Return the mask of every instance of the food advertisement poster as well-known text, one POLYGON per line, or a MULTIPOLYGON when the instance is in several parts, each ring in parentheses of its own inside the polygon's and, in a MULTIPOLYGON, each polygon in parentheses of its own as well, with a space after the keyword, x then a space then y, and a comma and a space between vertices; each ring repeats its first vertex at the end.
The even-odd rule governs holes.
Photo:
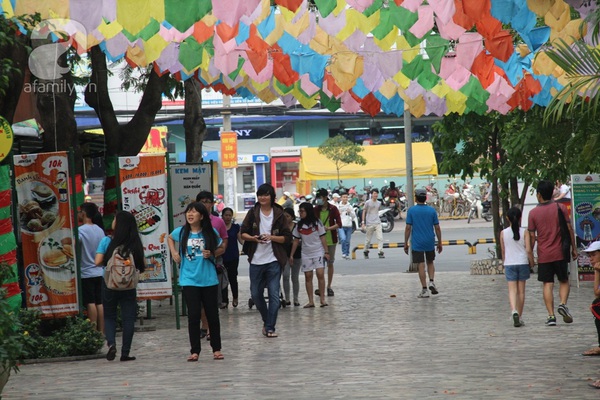
POLYGON ((212 192, 212 179, 211 164, 207 163, 188 163, 184 164, 169 164, 169 178, 172 196, 171 198, 174 228, 185 224, 185 209, 189 203, 193 202, 200 191, 208 191, 212 192))
POLYGON ((132 213, 136 220, 144 248, 146 263, 146 271, 141 275, 137 290, 138 299, 160 299, 171 296, 172 292, 170 268, 166 268, 170 257, 166 239, 169 232, 168 219, 167 186, 166 161, 164 154, 156 155, 144 155, 128 157, 119 157, 119 175, 122 206, 123 210, 132 213))
MULTIPOLYGON (((572 220, 578 249, 581 250, 587 248, 589 244, 600 239, 600 174, 571 175, 572 209, 572 220)), ((585 252, 579 251, 577 262, 579 281, 586 281, 594 279, 594 272, 589 258, 585 252)))
POLYGON ((78 313, 78 303, 76 257, 69 190, 69 179, 68 158, 66 152, 14 155, 15 185, 18 203, 19 225, 23 254, 24 278, 27 308, 38 308, 43 317, 61 317, 78 313))

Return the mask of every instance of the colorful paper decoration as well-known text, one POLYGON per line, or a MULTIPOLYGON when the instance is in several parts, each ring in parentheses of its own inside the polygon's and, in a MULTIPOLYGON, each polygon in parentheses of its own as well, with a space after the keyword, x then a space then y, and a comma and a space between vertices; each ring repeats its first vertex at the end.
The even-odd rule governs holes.
MULTIPOLYGON (((167 72, 179 79, 198 78, 205 87, 243 97, 257 97, 268 103, 278 99, 288 106, 299 103, 305 107, 312 107, 319 102, 326 108, 341 108, 347 112, 364 111, 372 115, 381 111, 399 115, 403 114, 402 99, 411 98, 407 103, 413 115, 429 112, 438 115, 451 112, 472 112, 483 113, 494 110, 505 113, 516 107, 545 106, 562 86, 562 74, 541 50, 543 45, 558 38, 570 41, 578 39, 581 20, 572 20, 570 6, 585 15, 595 6, 595 2, 556 0, 317 0, 159 0, 150 2, 142 0, 114 0, 92 3, 82 0, 58 1, 11 0, 0 2, 0 11, 10 16, 39 12, 43 18, 64 18, 79 22, 85 31, 75 34, 68 30, 78 48, 88 48, 98 43, 111 61, 125 57, 130 64, 144 66, 154 62, 161 73, 167 72), (416 81, 424 90, 419 102, 405 92, 416 81), (528 51, 517 51, 514 43, 525 43, 528 51), (494 93, 491 88, 504 87, 504 93, 494 93), (546 26, 535 27, 538 19, 545 21, 546 26), (519 95, 507 95, 508 87, 519 95), (439 87, 450 88, 440 92, 439 87)), ((52 29, 61 30, 61 22, 56 20, 52 29)))

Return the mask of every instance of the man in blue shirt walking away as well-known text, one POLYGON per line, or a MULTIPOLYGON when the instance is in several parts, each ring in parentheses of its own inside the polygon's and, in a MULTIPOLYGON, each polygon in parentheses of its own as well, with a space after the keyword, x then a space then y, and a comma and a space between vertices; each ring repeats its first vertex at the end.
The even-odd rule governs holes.
POLYGON ((442 237, 437 214, 434 208, 426 204, 427 193, 425 189, 417 189, 415 192, 415 199, 418 203, 407 211, 405 234, 404 247, 405 254, 409 254, 409 238, 411 243, 412 263, 418 263, 418 272, 420 281, 422 286, 422 290, 417 297, 422 298, 429 298, 429 291, 434 295, 439 294, 434 282, 435 266, 434 268, 435 252, 435 238, 437 235, 437 249, 438 253, 442 253, 442 237), (427 263, 427 273, 429 276, 429 286, 427 286, 425 268, 425 260, 427 263))

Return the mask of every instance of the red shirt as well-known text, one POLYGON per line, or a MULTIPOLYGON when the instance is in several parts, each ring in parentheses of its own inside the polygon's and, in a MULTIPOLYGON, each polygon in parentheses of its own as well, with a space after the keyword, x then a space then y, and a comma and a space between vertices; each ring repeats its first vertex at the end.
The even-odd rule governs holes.
POLYGON ((538 263, 548 263, 563 260, 561 241, 561 237, 557 205, 561 208, 568 224, 570 219, 565 206, 551 201, 550 202, 538 204, 534 209, 530 211, 528 218, 528 231, 537 233, 537 247, 538 263))
POLYGON ((224 222, 221 218, 209 213, 210 217, 211 223, 214 229, 216 229, 220 236, 222 240, 228 240, 227 228, 224 222))

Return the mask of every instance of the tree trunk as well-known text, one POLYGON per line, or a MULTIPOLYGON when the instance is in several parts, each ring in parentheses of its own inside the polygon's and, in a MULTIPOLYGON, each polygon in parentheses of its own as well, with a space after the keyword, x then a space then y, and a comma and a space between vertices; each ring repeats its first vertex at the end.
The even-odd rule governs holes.
POLYGON ((520 199, 518 186, 518 182, 517 178, 510 178, 509 182, 510 188, 510 203, 512 206, 516 206, 520 204, 520 199))
MULTIPOLYGON (((83 170, 82 156, 74 111, 76 97, 75 86, 73 82, 70 71, 57 79, 49 80, 32 78, 35 90, 37 109, 40 115, 40 125, 44 128, 42 152, 68 151, 70 147, 74 150, 76 174, 81 174, 83 170)), ((66 52, 58 58, 58 65, 62 67, 68 67, 66 52)))
POLYGON ((106 58, 99 46, 95 46, 89 51, 92 71, 89 83, 85 91, 85 99, 88 105, 94 109, 99 118, 103 130, 106 147, 105 159, 107 166, 104 197, 105 202, 104 209, 105 220, 117 211, 117 193, 116 176, 118 169, 113 156, 136 156, 143 147, 147 139, 156 116, 162 105, 162 95, 168 75, 158 76, 156 72, 152 70, 139 106, 132 119, 126 125, 119 125, 108 91, 108 74, 106 58))
POLYGON ((185 94, 184 117, 185 143, 186 145, 186 162, 191 162, 196 163, 202 161, 202 146, 207 133, 206 125, 202 113, 202 98, 200 84, 198 80, 193 77, 188 79, 184 83, 185 94))
POLYGON ((168 75, 159 76, 156 72, 152 70, 138 108, 131 120, 123 126, 119 124, 108 92, 108 75, 106 57, 97 45, 90 50, 92 72, 89 83, 85 91, 85 99, 88 105, 94 109, 100 120, 106 143, 106 156, 136 156, 146 143, 148 135, 155 120, 156 115, 162 106, 162 95, 168 75))
POLYGON ((500 234, 503 224, 502 218, 500 215, 500 199, 498 191, 498 178, 497 173, 499 166, 499 161, 497 155, 499 150, 498 133, 496 129, 493 129, 490 141, 490 147, 492 167, 491 182, 492 192, 491 190, 492 200, 493 228, 496 247, 496 258, 500 258, 502 257, 500 245, 500 234))

